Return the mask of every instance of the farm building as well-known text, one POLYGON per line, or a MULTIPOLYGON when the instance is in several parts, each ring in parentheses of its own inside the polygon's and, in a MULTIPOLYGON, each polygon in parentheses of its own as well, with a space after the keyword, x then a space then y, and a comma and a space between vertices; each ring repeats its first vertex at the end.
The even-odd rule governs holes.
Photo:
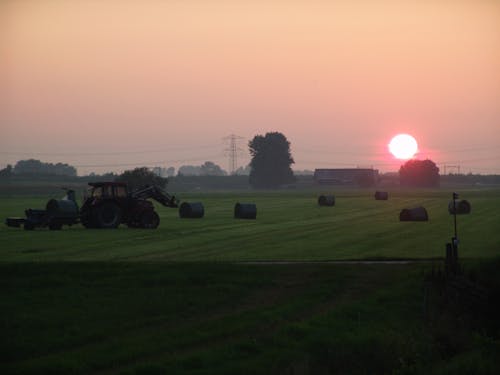
POLYGON ((377 184, 379 177, 378 170, 370 168, 343 168, 341 169, 315 169, 314 176, 314 181, 319 184, 337 184, 348 185, 369 186, 373 186, 377 184))

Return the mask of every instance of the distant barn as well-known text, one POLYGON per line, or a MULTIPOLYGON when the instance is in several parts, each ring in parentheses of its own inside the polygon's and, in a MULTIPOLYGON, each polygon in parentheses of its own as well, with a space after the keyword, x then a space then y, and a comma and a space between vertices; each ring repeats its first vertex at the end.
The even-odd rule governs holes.
POLYGON ((315 169, 314 176, 314 181, 318 184, 340 185, 369 186, 375 186, 379 178, 378 170, 367 168, 343 168, 341 169, 315 169))

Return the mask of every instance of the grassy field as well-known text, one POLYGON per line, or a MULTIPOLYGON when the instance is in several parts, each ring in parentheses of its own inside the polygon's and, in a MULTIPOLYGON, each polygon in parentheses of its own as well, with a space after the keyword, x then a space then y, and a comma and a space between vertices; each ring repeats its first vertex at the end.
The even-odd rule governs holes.
MULTIPOLYGON (((0 374, 409 374, 497 374, 500 351, 500 328, 498 323, 500 279, 498 275, 500 243, 495 233, 500 227, 500 190, 472 190, 459 193, 472 204, 472 214, 459 216, 460 255, 468 272, 494 292, 487 317, 463 311, 445 302, 440 295, 425 292, 424 275, 441 266, 445 243, 452 234, 453 220, 447 212, 449 191, 392 191, 388 202, 373 200, 371 191, 363 190, 336 192, 336 207, 317 207, 318 192, 283 192, 187 194, 180 197, 186 201, 202 201, 206 207, 204 219, 180 219, 176 210, 158 207, 162 222, 157 230, 120 229, 116 230, 85 230, 80 225, 56 231, 0 227, 0 332, 0 374), (391 259, 435 259, 427 262, 400 264, 362 264, 302 263, 316 260, 391 259), (399 223, 400 208, 425 205, 431 221, 423 223, 399 223), (233 220, 233 208, 236 201, 257 203, 257 221, 233 220), (292 264, 248 264, 268 260, 291 260, 292 264)), ((0 217, 20 216, 25 208, 43 207, 48 198, 0 198, 0 217)))
MULTIPOLYGON (((313 261, 357 259, 416 259, 441 257, 453 233, 453 220, 446 210, 451 192, 435 191, 406 191, 392 192, 389 201, 374 201, 372 191, 342 191, 336 194, 336 207, 319 207, 316 200, 319 193, 307 192, 237 193, 187 194, 180 197, 185 201, 202 201, 205 207, 205 217, 201 219, 179 219, 177 209, 158 207, 161 223, 157 230, 132 230, 125 227, 113 231, 87 230, 79 225, 56 232, 41 230, 30 232, 2 226, 0 230, 0 241, 3 245, 0 261, 100 261, 123 260, 138 261, 251 261, 266 260, 313 261), (399 222, 399 212, 404 207, 425 206, 431 219, 427 222, 399 222), (257 220, 234 220, 233 215, 234 204, 239 201, 257 203, 257 220)), ((495 234, 500 226, 500 216, 497 211, 500 206, 500 191, 496 190, 462 191, 461 196, 471 202, 472 214, 458 217, 461 256, 467 258, 485 258, 497 255, 500 244, 500 237, 495 234)), ((0 217, 21 216, 27 207, 45 207, 47 198, 0 198, 0 217)))

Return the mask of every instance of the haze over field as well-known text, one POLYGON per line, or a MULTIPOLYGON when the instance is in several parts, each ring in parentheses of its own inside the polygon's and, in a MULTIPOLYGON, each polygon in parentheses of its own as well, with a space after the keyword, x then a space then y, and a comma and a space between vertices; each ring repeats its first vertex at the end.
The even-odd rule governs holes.
POLYGON ((500 173, 500 1, 336 1, 164 1, 4 0, 0 2, 0 167, 31 157, 50 162, 64 162, 77 166, 79 173, 117 171, 140 165, 161 166, 199 165, 209 159, 228 169, 222 138, 232 133, 243 137, 239 144, 243 151, 238 164, 249 163, 247 143, 254 135, 278 130, 287 136, 297 168, 373 166, 383 171, 396 171, 401 163, 386 149, 391 137, 398 133, 411 133, 419 142, 419 158, 429 157, 439 165, 461 165, 461 172, 500 173))

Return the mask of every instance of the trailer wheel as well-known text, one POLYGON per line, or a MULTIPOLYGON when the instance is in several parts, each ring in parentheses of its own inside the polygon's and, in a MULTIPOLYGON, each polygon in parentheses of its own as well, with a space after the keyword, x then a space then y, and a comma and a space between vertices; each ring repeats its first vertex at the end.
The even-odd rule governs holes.
POLYGON ((140 219, 141 223, 141 227, 147 229, 155 229, 159 226, 160 219, 158 215, 155 211, 151 210, 146 210, 142 212, 140 219))
POLYGON ((105 202, 97 208, 96 215, 96 220, 98 227, 103 228, 109 229, 113 228, 117 228, 121 222, 121 209, 116 203, 112 202, 105 202))
POLYGON ((24 224, 24 229, 27 230, 32 230, 36 227, 35 226, 31 221, 25 221, 24 224))

